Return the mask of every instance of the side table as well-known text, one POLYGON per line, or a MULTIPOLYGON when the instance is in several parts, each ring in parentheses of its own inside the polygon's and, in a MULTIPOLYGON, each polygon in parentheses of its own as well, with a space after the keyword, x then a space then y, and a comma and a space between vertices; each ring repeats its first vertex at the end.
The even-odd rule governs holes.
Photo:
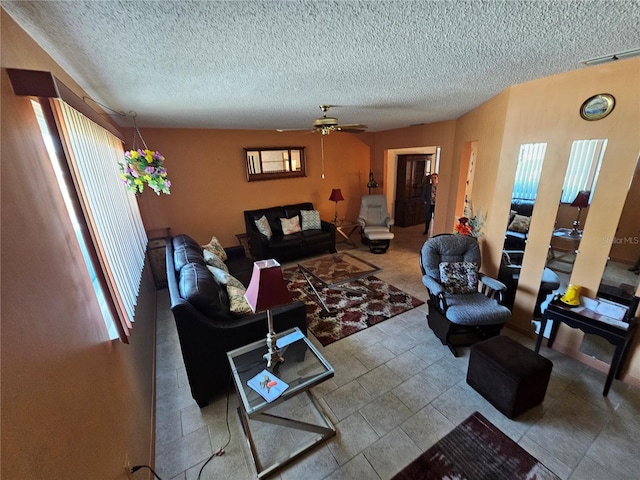
POLYGON ((554 342, 560 323, 564 323, 573 328, 577 328, 586 333, 597 335, 605 339, 615 346, 615 349, 605 383, 603 396, 607 396, 614 376, 619 379, 624 363, 637 328, 637 318, 631 317, 628 321, 628 329, 623 328, 601 321, 602 316, 587 309, 576 310, 563 305, 559 300, 553 300, 547 307, 541 320, 541 324, 534 352, 538 353, 542 342, 547 321, 552 319, 553 323, 547 345, 550 349, 554 342))
MULTIPOLYGON (((263 339, 227 353, 236 390, 241 400, 238 410, 258 477, 261 479, 273 473, 323 441, 335 435, 336 429, 318 404, 309 389, 334 376, 334 369, 324 358, 307 337, 303 336, 297 327, 277 335, 280 338, 297 332, 302 337, 279 351, 286 360, 271 373, 290 386, 277 399, 269 403, 259 394, 247 385, 247 381, 266 369, 266 362, 262 356, 267 352, 266 341, 263 339), (316 434, 303 445, 298 445, 283 458, 279 458, 269 465, 264 465, 260 457, 249 419, 316 434), (303 420, 285 417, 268 412, 273 408, 290 400, 304 393, 310 400, 310 408, 316 420, 320 419, 320 425, 303 420)), ((292 402, 291 412, 300 408, 300 402, 292 402)), ((278 442, 278 437, 272 437, 272 442, 278 442)))
POLYGON ((360 224, 349 220, 344 220, 335 224, 336 231, 339 235, 343 237, 343 242, 336 241, 336 243, 346 243, 350 245, 355 247, 356 243, 352 241, 350 237, 354 234, 357 229, 360 228, 360 224))
POLYGON ((170 235, 170 228, 164 228, 148 231, 147 234, 148 240, 147 249, 147 253, 154 281, 155 286, 157 290, 167 287, 166 258, 166 242, 170 235))

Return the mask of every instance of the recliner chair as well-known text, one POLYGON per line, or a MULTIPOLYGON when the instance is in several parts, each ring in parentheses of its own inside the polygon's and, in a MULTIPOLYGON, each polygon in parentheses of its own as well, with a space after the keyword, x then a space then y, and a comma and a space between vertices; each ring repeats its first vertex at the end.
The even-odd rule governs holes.
POLYGON ((389 230, 394 223, 389 213, 387 206, 386 196, 381 194, 364 195, 361 200, 361 204, 358 221, 361 227, 361 237, 363 244, 367 244, 372 253, 385 253, 389 246, 390 240, 394 238, 394 234, 389 230))
POLYGON ((427 301, 429 309, 427 319, 429 326, 440 340, 457 357, 456 346, 469 345, 477 341, 497 335, 511 316, 510 310, 501 304, 503 293, 507 288, 504 284, 479 272, 481 257, 477 240, 473 237, 463 235, 441 234, 428 239, 421 248, 420 267, 423 275, 422 281, 427 289, 429 297, 427 301))

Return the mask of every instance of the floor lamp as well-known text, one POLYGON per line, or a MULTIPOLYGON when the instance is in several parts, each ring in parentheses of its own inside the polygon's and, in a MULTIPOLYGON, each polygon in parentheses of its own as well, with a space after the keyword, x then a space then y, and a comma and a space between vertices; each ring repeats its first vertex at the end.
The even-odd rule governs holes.
POLYGON ((278 306, 287 304, 292 302, 292 298, 286 286, 280 265, 275 259, 267 259, 254 262, 253 272, 245 297, 254 312, 265 311, 267 315, 268 331, 266 339, 268 350, 264 357, 267 361, 267 368, 270 369, 274 368, 284 360, 276 345, 276 335, 274 330, 272 309, 278 306))

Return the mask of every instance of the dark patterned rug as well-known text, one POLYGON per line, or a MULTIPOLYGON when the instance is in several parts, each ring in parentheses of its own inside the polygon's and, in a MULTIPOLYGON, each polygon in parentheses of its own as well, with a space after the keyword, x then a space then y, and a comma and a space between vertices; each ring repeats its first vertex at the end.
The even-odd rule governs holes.
POLYGON ((476 411, 468 418, 395 476, 391 480, 560 480, 557 476, 476 411))
POLYGON ((288 284, 288 288, 294 298, 303 302, 307 307, 307 321, 308 327, 317 339, 325 346, 338 340, 386 320, 418 306, 424 302, 379 279, 372 274, 357 281, 346 282, 340 286, 354 290, 349 292, 342 290, 329 288, 318 290, 329 309, 333 313, 328 313, 323 309, 303 276, 296 266, 283 271, 284 277, 288 284))

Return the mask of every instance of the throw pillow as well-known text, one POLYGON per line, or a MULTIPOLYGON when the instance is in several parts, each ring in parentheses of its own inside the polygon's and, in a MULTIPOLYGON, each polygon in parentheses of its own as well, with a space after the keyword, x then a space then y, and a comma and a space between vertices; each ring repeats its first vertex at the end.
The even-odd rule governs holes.
POLYGON ((280 220, 284 236, 295 233, 302 231, 301 230, 299 219, 297 215, 291 218, 280 218, 280 220))
POLYGON ((241 316, 246 316, 251 315, 254 313, 243 294, 247 291, 243 288, 238 288, 231 285, 227 285, 227 291, 229 299, 230 306, 230 310, 234 315, 241 316))
POLYGON ((213 236, 208 244, 202 246, 203 249, 209 251, 218 257, 223 261, 227 260, 227 254, 226 252, 215 236, 213 236))
POLYGON ((228 271, 227 265, 217 256, 208 250, 203 250, 203 257, 206 264, 210 266, 218 268, 223 270, 228 271))
POLYGON ((531 217, 516 214, 512 221, 509 225, 508 230, 520 233, 527 233, 529 229, 531 217))
POLYGON ((239 288, 244 288, 244 285, 238 280, 226 271, 222 269, 210 266, 207 266, 208 270, 211 272, 215 279, 220 285, 227 286, 233 286, 239 288))
POLYGON ((255 221, 256 226, 258 230, 262 235, 266 236, 268 240, 270 240, 272 236, 272 231, 266 216, 263 215, 262 217, 255 221))
POLYGON ((453 294, 473 293, 478 291, 478 266, 473 262, 443 262, 439 264, 440 280, 446 292, 453 294))
POLYGON ((311 230, 318 230, 322 228, 321 225, 320 213, 316 210, 301 210, 300 214, 302 222, 302 231, 311 230))

